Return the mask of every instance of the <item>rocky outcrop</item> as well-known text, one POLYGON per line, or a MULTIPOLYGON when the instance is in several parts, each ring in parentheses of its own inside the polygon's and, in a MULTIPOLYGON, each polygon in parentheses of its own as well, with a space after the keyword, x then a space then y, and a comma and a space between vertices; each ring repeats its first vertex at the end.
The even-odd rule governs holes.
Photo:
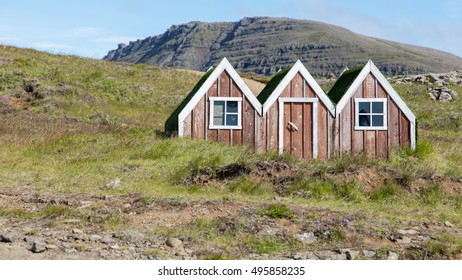
POLYGON ((431 99, 437 101, 446 102, 450 102, 458 98, 458 93, 454 90, 447 87, 449 86, 462 85, 462 71, 452 71, 448 73, 444 73, 436 74, 432 73, 423 75, 413 75, 396 77, 390 80, 396 84, 415 84, 424 85, 428 86, 428 94, 431 99))
POLYGON ((435 74, 433 73, 416 75, 400 76, 391 79, 394 83, 399 84, 411 84, 416 83, 414 84, 428 85, 434 87, 438 87, 454 85, 462 85, 462 69, 457 71, 452 71, 447 73, 443 73, 435 74))
POLYGON ((313 21, 282 18, 253 17, 243 19, 237 22, 225 22, 215 23, 193 22, 172 26, 163 34, 124 44, 119 44, 118 48, 109 52, 105 60, 148 64, 205 71, 211 66, 216 65, 225 56, 237 70, 243 72, 253 72, 270 76, 282 68, 289 67, 299 58, 314 76, 325 77, 333 74, 338 75, 346 66, 350 67, 364 63, 372 58, 380 70, 388 76, 447 71, 461 69, 462 58, 444 52, 377 39, 360 35, 340 27, 313 21))

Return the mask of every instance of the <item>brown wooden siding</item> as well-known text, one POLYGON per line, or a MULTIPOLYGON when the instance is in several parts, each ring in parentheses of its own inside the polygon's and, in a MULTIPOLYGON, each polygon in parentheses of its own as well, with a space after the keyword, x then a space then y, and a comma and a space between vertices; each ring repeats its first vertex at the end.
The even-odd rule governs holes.
POLYGON ((303 158, 307 159, 311 159, 313 157, 312 140, 312 133, 313 129, 312 122, 312 111, 313 109, 312 104, 308 103, 303 103, 303 122, 304 122, 302 134, 303 136, 303 148, 302 146, 303 152, 303 158))
POLYGON ((387 157, 393 148, 398 147, 408 147, 410 144, 410 122, 404 115, 395 102, 390 98, 388 94, 373 75, 369 74, 365 79, 339 115, 338 121, 336 120, 334 149, 342 154, 356 154, 363 153, 370 157, 387 157), (388 130, 354 130, 356 119, 354 98, 377 98, 388 98, 388 112, 387 116, 388 130))
MULTIPOLYGON (((293 103, 284 103, 284 128, 283 149, 299 157, 308 159, 313 157, 312 142, 313 133, 312 115, 313 105, 310 103, 293 103), (285 125, 289 120, 299 128, 301 134, 295 133, 289 133, 288 129, 285 125), (297 116, 294 120, 294 116, 297 116)), ((327 115, 330 113, 322 102, 318 102, 318 106, 317 123, 318 129, 318 158, 323 159, 328 158, 328 152, 334 153, 334 149, 330 146, 334 141, 333 133, 329 128, 335 122, 334 118, 330 115, 329 121, 331 125, 328 124, 328 119, 327 115)), ((279 101, 276 100, 264 117, 266 125, 265 130, 266 134, 265 143, 267 151, 278 149, 279 141, 279 135, 278 131, 279 127, 279 101)), ((299 72, 297 73, 292 80, 281 93, 279 97, 313 98, 317 96, 312 88, 299 72)))
POLYGON ((255 143, 255 110, 242 92, 226 71, 224 71, 217 80, 212 85, 205 95, 201 99, 184 121, 183 123, 184 129, 184 136, 196 139, 206 139, 212 141, 217 141, 229 145, 240 145, 244 144, 254 147, 255 143), (243 100, 241 110, 242 129, 209 129, 210 109, 209 97, 241 97, 243 100))
MULTIPOLYGON (((281 140, 284 149, 299 157, 309 159, 313 157, 312 142, 313 132, 312 113, 313 103, 289 102, 285 103, 283 119, 285 125, 290 121, 299 128, 299 133, 288 133, 288 127, 284 126, 284 139, 279 139, 279 103, 277 99, 263 116, 259 115, 228 73, 224 71, 207 92, 200 100, 183 122, 184 136, 196 139, 204 139, 221 142, 230 145, 246 145, 255 149, 259 152, 270 151, 277 151, 281 140), (242 97, 241 117, 242 129, 235 130, 225 129, 209 129, 210 107, 209 97, 242 97)), ((352 154, 363 153, 369 156, 387 157, 394 147, 408 147, 410 143, 410 122, 373 75, 369 74, 361 84, 337 118, 332 117, 324 104, 319 99, 317 118, 317 126, 318 158, 325 159, 337 154, 352 154), (376 131, 355 130, 355 98, 376 98, 387 98, 388 102, 387 115, 388 130, 376 131)), ((310 98, 317 97, 314 91, 299 72, 281 93, 280 97, 305 97, 310 98)))
MULTIPOLYGON (((329 131, 327 123, 327 116, 328 112, 327 109, 323 103, 319 102, 318 105, 317 121, 318 123, 317 125, 318 129, 317 134, 318 132, 318 158, 321 159, 327 159, 328 144, 327 140, 328 138, 327 133, 328 135, 329 131)), ((308 123, 309 124, 312 122, 308 123)))

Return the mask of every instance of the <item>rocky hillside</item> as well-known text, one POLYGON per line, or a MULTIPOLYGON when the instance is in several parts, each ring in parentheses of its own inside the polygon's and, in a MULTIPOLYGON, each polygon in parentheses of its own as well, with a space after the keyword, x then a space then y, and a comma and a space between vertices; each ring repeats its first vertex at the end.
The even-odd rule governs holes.
POLYGON ((225 22, 215 23, 193 22, 173 26, 163 34, 132 42, 128 45, 120 44, 118 48, 109 52, 104 60, 138 63, 154 64, 163 66, 192 69, 204 71, 225 57, 241 72, 253 72, 266 75, 272 75, 281 68, 289 67, 299 58, 315 77, 327 76, 332 73, 337 75, 347 66, 349 67, 364 63, 371 58, 388 77, 401 74, 438 73, 462 69, 462 58, 441 51, 398 43, 360 35, 340 27, 313 21, 278 18, 256 17, 245 18, 237 22, 225 22))
POLYGON ((390 80, 396 84, 413 85, 411 84, 423 85, 427 86, 428 96, 433 100, 439 101, 446 102, 454 101, 458 97, 458 93, 449 87, 457 85, 460 86, 462 85, 462 71, 452 71, 448 73, 444 73, 434 74, 435 73, 426 74, 402 76, 395 77, 390 80))

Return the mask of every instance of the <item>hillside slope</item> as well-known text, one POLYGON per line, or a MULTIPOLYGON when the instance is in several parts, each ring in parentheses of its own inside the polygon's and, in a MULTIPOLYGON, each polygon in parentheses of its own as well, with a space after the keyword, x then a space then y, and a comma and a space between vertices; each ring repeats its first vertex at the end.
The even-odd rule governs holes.
MULTIPOLYGON (((245 147, 229 147, 218 143, 164 137, 161 130, 167 117, 200 78, 197 73, 154 66, 119 63, 50 54, 31 50, 0 46, 0 259, 383 259, 462 259, 462 144, 462 98, 449 102, 433 101, 427 93, 435 81, 425 78, 428 83, 418 84, 423 78, 400 77, 394 86, 419 119, 419 142, 417 151, 395 150, 389 161, 354 157, 335 158, 326 162, 298 160, 287 155, 257 154, 245 147)), ((462 93, 457 72, 457 81, 438 74, 444 86, 462 93)))
POLYGON ((441 51, 398 43, 360 35, 340 27, 313 21, 282 18, 255 17, 245 18, 237 22, 225 22, 215 23, 193 22, 173 26, 163 34, 132 42, 128 45, 120 44, 118 49, 110 51, 104 60, 149 64, 206 71, 210 66, 216 65, 225 56, 237 70, 269 75, 273 74, 282 68, 289 67, 299 58, 314 76, 327 76, 332 73, 338 75, 346 66, 350 67, 367 62, 371 58, 385 75, 390 76, 401 74, 427 73, 432 72, 436 73, 462 69, 462 58, 441 51))

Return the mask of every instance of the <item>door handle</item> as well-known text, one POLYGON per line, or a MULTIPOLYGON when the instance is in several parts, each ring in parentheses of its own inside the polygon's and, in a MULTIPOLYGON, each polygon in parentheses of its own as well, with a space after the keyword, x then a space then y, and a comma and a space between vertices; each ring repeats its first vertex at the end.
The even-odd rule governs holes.
POLYGON ((292 130, 298 131, 299 130, 297 126, 293 123, 289 121, 288 124, 292 130))

